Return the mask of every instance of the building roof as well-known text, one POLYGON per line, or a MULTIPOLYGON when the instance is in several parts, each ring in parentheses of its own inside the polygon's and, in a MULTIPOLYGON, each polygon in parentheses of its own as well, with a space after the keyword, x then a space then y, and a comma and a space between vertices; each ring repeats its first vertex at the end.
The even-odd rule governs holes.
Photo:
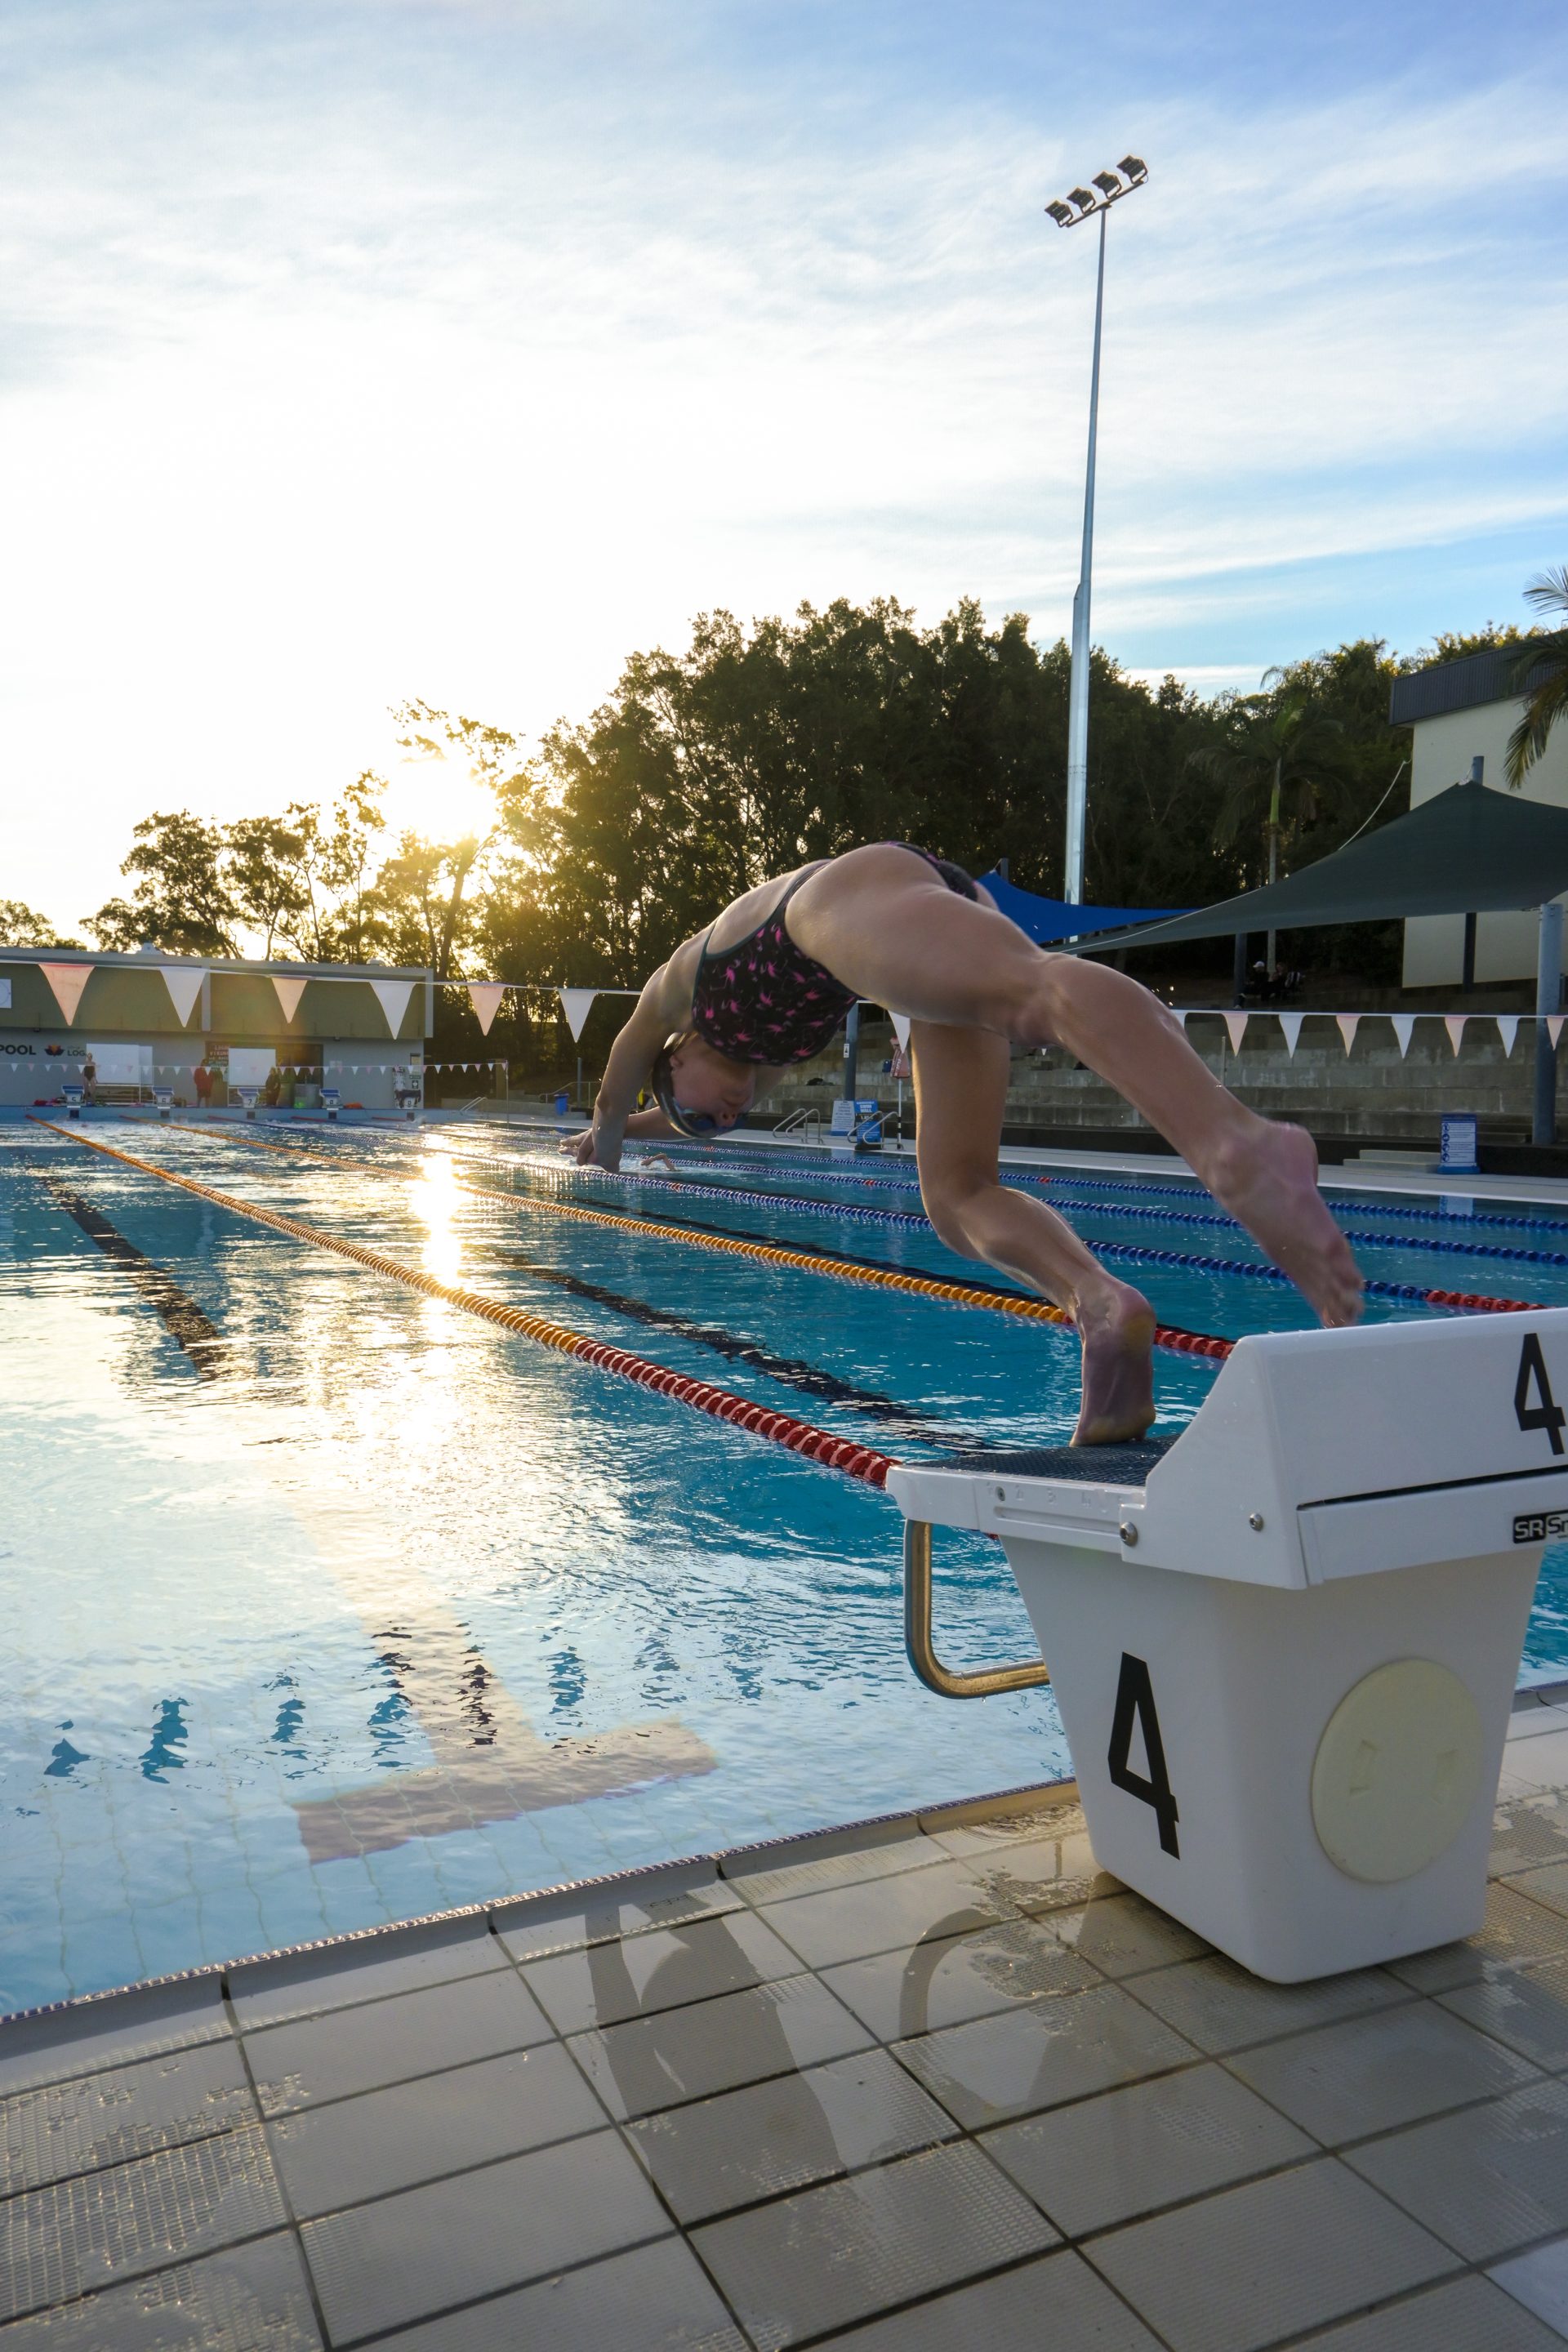
POLYGON ((1568 889, 1568 810, 1469 782, 1453 785, 1411 811, 1277 883, 1182 918, 1107 939, 1117 947, 1415 916, 1534 908, 1568 889))
POLYGON ((1389 720, 1392 725, 1413 725, 1430 719, 1500 701, 1515 700, 1547 675, 1544 664, 1522 684, 1516 682, 1513 669, 1522 646, 1517 642, 1427 667, 1396 677, 1390 691, 1389 720))

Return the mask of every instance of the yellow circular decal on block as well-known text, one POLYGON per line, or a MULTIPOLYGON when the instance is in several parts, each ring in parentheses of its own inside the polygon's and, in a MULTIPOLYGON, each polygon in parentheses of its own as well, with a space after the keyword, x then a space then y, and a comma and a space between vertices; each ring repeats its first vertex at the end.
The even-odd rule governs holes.
POLYGON ((1412 1876, 1441 1854, 1458 1833, 1469 1810, 1479 1775, 1483 1741, 1479 1713, 1467 1687, 1450 1670, 1429 1660, 1411 1659, 1383 1665, 1356 1685, 1336 1708, 1321 1738, 1310 1781, 1313 1819, 1320 1843, 1337 1868, 1365 1883, 1392 1883, 1412 1876))

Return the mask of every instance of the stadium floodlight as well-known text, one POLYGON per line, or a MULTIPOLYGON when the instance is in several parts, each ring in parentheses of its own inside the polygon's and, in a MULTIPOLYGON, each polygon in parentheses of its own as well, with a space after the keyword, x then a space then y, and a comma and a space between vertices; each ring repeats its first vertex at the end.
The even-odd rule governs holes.
POLYGON ((1091 563, 1107 218, 1110 206, 1146 183, 1148 169, 1142 158, 1128 153, 1114 170, 1109 167, 1093 176, 1092 188, 1073 187, 1066 199, 1052 200, 1044 208, 1060 228, 1070 227, 1089 217, 1099 217, 1100 232, 1080 573, 1074 599, 1068 725, 1067 826, 1064 896, 1068 903, 1082 904, 1086 826, 1091 563))

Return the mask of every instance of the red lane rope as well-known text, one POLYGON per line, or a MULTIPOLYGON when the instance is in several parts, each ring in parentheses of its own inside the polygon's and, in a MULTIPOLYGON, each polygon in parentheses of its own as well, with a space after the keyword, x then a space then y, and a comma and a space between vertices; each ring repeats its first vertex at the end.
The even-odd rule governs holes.
POLYGON ((593 1367, 675 1400, 880 1489, 895 1459, 720 1388, 523 1310, 446 1283, 418 1269, 262 1206, 247 1202, 81 1133, 35 1118, 33 1122, 63 1138, 293 1238, 330 1252, 593 1367))

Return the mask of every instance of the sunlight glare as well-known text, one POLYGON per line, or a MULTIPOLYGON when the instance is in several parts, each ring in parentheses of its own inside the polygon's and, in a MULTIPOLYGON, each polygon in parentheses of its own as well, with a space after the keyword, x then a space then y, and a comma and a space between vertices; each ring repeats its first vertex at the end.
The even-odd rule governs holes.
POLYGON ((420 1255, 424 1270, 444 1282, 457 1283, 462 1268, 462 1244, 454 1225, 458 1204, 455 1174, 446 1157, 431 1157, 412 1187, 412 1205, 426 1229, 420 1255))

